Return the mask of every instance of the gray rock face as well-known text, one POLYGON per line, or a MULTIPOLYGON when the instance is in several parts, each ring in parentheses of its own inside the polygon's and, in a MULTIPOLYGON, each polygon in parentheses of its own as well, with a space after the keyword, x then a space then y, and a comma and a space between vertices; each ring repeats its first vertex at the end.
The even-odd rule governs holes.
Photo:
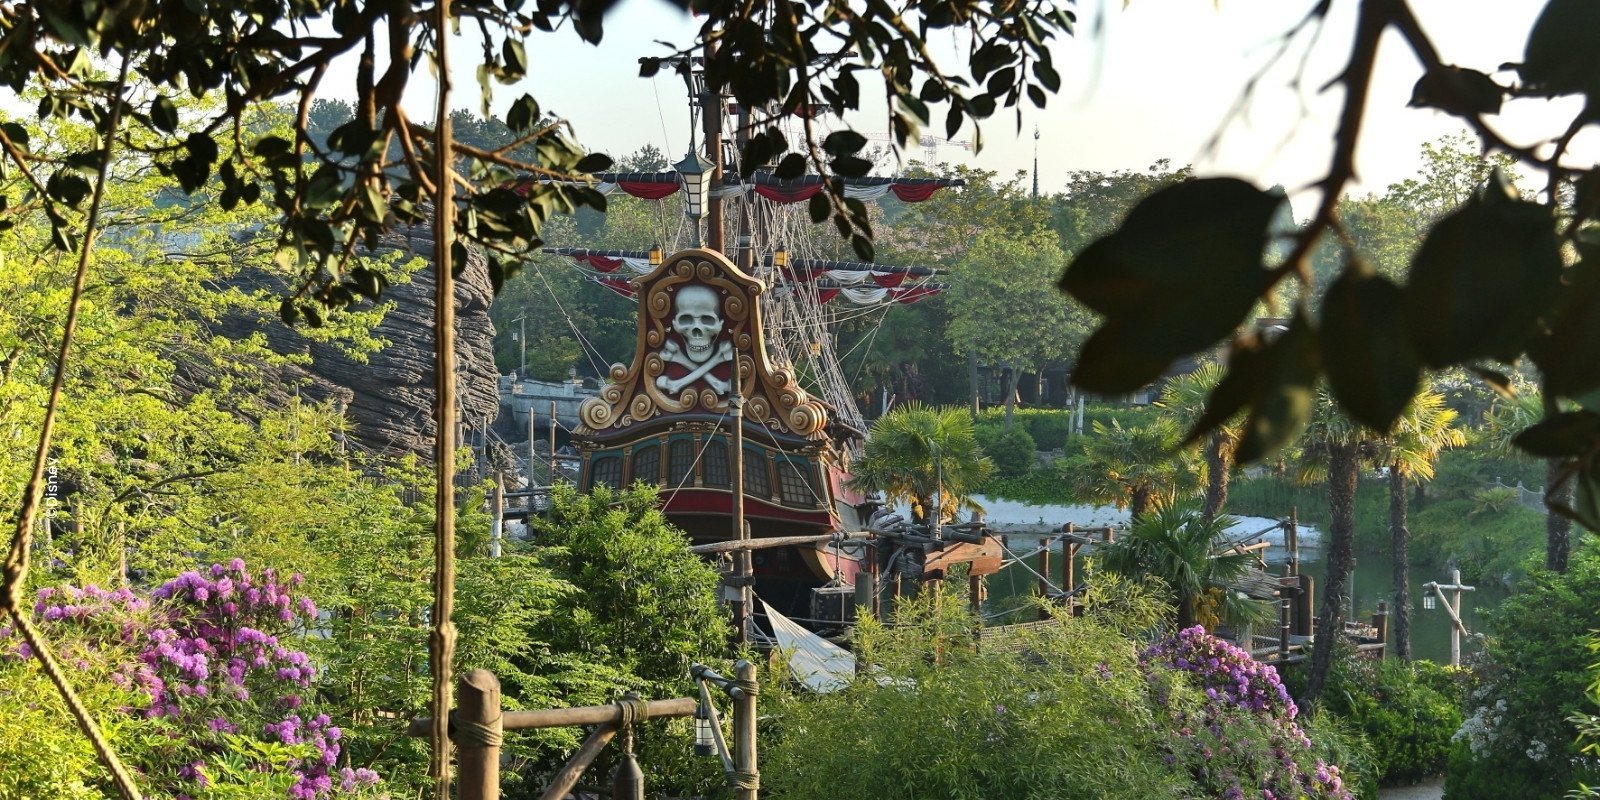
MULTIPOLYGON (((375 454, 394 457, 412 453, 431 459, 435 435, 433 379, 433 302, 435 283, 431 264, 412 274, 411 282, 389 286, 382 299, 395 305, 373 333, 389 343, 362 364, 350 358, 332 344, 312 341, 274 320, 265 323, 241 318, 225 320, 223 334, 243 337, 260 331, 273 351, 280 354, 309 356, 309 365, 263 367, 260 376, 265 386, 258 399, 270 406, 283 405, 296 395, 309 402, 336 401, 353 425, 351 446, 375 454)), ((494 326, 488 313, 493 296, 481 255, 474 252, 465 271, 455 286, 456 310, 457 400, 460 420, 470 431, 487 431, 498 414, 497 370, 493 361, 494 326)), ((385 246, 430 260, 434 249, 429 226, 404 226, 388 237, 385 246)), ((190 375, 194 383, 208 383, 203 376, 190 375)))

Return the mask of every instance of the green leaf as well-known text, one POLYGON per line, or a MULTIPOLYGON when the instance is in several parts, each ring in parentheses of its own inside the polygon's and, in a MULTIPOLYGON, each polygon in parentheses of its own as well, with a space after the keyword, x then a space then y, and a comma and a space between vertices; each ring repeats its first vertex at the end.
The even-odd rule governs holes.
POLYGON ((513 103, 507 111, 505 123, 514 132, 521 133, 531 130, 538 121, 540 116, 540 106, 531 95, 525 94, 513 103))
POLYGON ((1266 376, 1260 392, 1245 423, 1235 457, 1239 463, 1250 463, 1273 454, 1297 437, 1311 417, 1315 396, 1315 386, 1320 370, 1316 344, 1316 334, 1305 317, 1297 315, 1286 332, 1268 345, 1266 356, 1266 376))
POLYGON ((807 165, 805 157, 799 153, 790 153, 782 158, 772 176, 780 180, 790 180, 804 176, 807 165))
POLYGON ((822 149, 830 155, 837 156, 849 155, 858 152, 866 146, 868 141, 864 135, 852 130, 844 129, 829 134, 822 143, 822 149))
POLYGON ((1522 64, 1518 66, 1523 92, 1544 95, 1585 93, 1593 97, 1600 94, 1600 49, 1593 47, 1593 32, 1600 29, 1600 5, 1587 0, 1549 0, 1530 32, 1522 64))
POLYGON ((258 140, 254 145, 253 150, 256 155, 265 158, 288 153, 291 148, 291 144, 287 139, 277 136, 267 136, 258 140))
POLYGON ((527 60, 523 42, 508 35, 503 41, 502 50, 502 57, 504 61, 506 76, 513 79, 525 75, 527 70, 527 60))
POLYGON ((1409 106, 1437 108, 1459 116, 1491 115, 1499 113, 1506 90, 1486 74, 1476 70, 1452 66, 1442 66, 1423 75, 1414 86, 1409 106))
POLYGON ((1190 428, 1180 446, 1185 447, 1199 440, 1216 428, 1235 416, 1259 395, 1265 382, 1268 363, 1265 353, 1265 345, 1257 334, 1236 337, 1227 360, 1227 372, 1209 394, 1202 414, 1190 428))
POLYGON ((1035 77, 1044 88, 1053 93, 1060 91, 1061 80, 1059 75, 1051 65, 1044 61, 1034 61, 1032 68, 1035 77))
POLYGON ((1543 458, 1563 458, 1581 456, 1594 446, 1596 438, 1600 436, 1600 414, 1583 410, 1549 414, 1539 422, 1527 428, 1515 437, 1514 444, 1528 454, 1543 458))
POLYGON ((854 156, 840 156, 830 161, 830 166, 836 173, 845 177, 863 177, 869 173, 873 162, 854 156))
POLYGON ((573 168, 575 172, 591 174, 604 171, 612 167, 613 161, 610 157, 602 153, 590 153, 582 157, 573 168))
POLYGON ((194 160, 208 165, 215 162, 218 156, 218 148, 214 140, 203 132, 190 133, 183 146, 194 160))
POLYGON ((1558 396, 1576 398, 1600 386, 1600 331, 1600 260, 1586 258, 1566 271, 1566 285, 1562 287, 1549 333, 1541 335, 1528 349, 1529 356, 1540 369, 1546 391, 1558 396))
POLYGON ((858 234, 852 234, 850 240, 852 247, 858 258, 869 263, 874 260, 874 248, 871 240, 865 236, 858 234))
POLYGON ((1486 382, 1495 393, 1502 397, 1509 399, 1515 398, 1516 394, 1510 378, 1502 372, 1477 365, 1471 365, 1466 368, 1486 382))
POLYGON ((1421 364, 1405 337, 1401 314, 1401 291, 1394 283, 1358 262, 1346 268, 1329 288, 1322 305, 1320 346, 1332 393, 1352 419, 1379 433, 1388 433, 1414 396, 1420 380, 1421 364))
POLYGON ((158 95, 151 103, 150 117, 153 126, 162 131, 172 133, 176 131, 179 123, 178 113, 172 100, 164 95, 158 95))
POLYGON ((1089 245, 1075 258, 1058 283, 1061 289, 1109 319, 1084 347, 1073 381, 1093 391, 1116 393, 1136 390, 1161 374, 1173 359, 1212 345, 1232 333, 1271 284, 1274 275, 1262 266, 1268 226, 1284 198, 1235 179, 1215 178, 1184 182, 1159 190, 1139 203, 1115 232, 1089 245), (1112 328, 1119 332, 1120 344, 1101 334, 1112 328), (1100 358, 1127 359, 1125 364, 1098 363, 1100 358))
POLYGON ((1591 531, 1600 532, 1600 466, 1592 460, 1577 472, 1573 479, 1577 481, 1574 491, 1574 505, 1569 516, 1591 531))
POLYGON ((828 194, 823 191, 819 191, 808 200, 808 211, 812 224, 820 224, 825 222, 831 211, 828 194))
POLYGON ((1537 320, 1548 311, 1560 287, 1562 264, 1552 216, 1547 208, 1527 201, 1474 198, 1435 225, 1414 258, 1403 298, 1407 335, 1425 365, 1441 368, 1485 358, 1513 362, 1536 331, 1537 320))
POLYGON ((13 122, 0 123, 0 130, 4 131, 6 137, 20 149, 26 152, 29 146, 29 135, 27 129, 19 123, 13 122))
POLYGON ((363 219, 374 224, 381 223, 386 215, 386 204, 382 194, 381 188, 376 181, 368 181, 362 185, 362 202, 360 206, 360 214, 363 219))
POLYGON ((91 185, 86 179, 72 171, 61 169, 52 174, 46 183, 46 192, 52 199, 63 202, 72 207, 76 208, 91 191, 91 185))

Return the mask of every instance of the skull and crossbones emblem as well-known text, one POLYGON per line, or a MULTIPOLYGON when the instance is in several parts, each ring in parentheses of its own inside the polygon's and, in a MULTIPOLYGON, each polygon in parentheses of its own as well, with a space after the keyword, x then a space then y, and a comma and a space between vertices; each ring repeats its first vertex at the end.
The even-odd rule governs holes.
POLYGON ((682 339, 682 346, 675 340, 667 341, 659 354, 663 361, 687 368, 690 372, 679 378, 673 379, 664 374, 656 378, 657 388, 674 395, 696 380, 705 380, 718 395, 726 394, 731 387, 731 383, 712 374, 714 368, 733 359, 732 342, 725 340, 718 341, 723 327, 719 298, 714 290, 702 285, 689 285, 679 290, 676 296, 671 328, 682 339))

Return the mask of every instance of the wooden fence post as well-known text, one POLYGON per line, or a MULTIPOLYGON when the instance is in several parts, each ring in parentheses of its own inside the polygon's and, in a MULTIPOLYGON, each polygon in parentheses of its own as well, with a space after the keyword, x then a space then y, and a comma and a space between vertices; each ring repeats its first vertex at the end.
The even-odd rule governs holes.
MULTIPOLYGON (((1371 622, 1376 631, 1376 638, 1378 643, 1388 645, 1388 623, 1389 613, 1386 601, 1379 601, 1376 612, 1372 615, 1371 622)), ((1379 654, 1380 658, 1387 657, 1388 650, 1386 646, 1379 654)))
POLYGON ((736 800, 757 800, 760 787, 757 752, 757 696, 759 692, 755 666, 749 661, 742 659, 735 664, 734 672, 737 691, 734 702, 735 768, 734 779, 736 800))
MULTIPOLYGON (((1051 587, 1049 579, 1051 572, 1049 543, 1051 542, 1047 539, 1042 541, 1042 546, 1040 552, 1038 589, 1041 597, 1047 604, 1051 596, 1051 587)), ((1039 620, 1050 620, 1050 611, 1042 604, 1039 611, 1039 620)))
POLYGON ((499 800, 499 770, 502 733, 501 686, 495 675, 488 670, 474 669, 463 674, 458 678, 457 697, 459 707, 449 728, 458 748, 458 791, 460 800, 499 800))

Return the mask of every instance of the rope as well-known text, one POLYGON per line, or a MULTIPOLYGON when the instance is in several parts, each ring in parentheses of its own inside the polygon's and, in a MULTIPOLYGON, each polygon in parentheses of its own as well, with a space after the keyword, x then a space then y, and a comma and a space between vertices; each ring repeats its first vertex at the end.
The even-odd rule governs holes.
POLYGON ((738 769, 730 773, 730 778, 736 789, 754 791, 760 789, 760 774, 758 770, 742 771, 738 769))
MULTIPOLYGON (((142 796, 132 777, 102 733, 95 719, 78 697, 38 631, 25 614, 21 593, 28 577, 33 523, 43 494, 43 475, 58 406, 65 382, 71 345, 73 341, 91 254, 95 244, 104 197, 104 190, 124 107, 123 93, 127 85, 129 62, 125 57, 120 68, 105 136, 105 152, 98 166, 96 182, 85 222, 85 229, 61 340, 34 461, 32 475, 25 489, 10 550, 0 571, 0 608, 8 612, 85 735, 90 741, 99 759, 110 773, 118 793, 126 800, 141 800, 142 796)), ((29 166, 18 157, 17 167, 32 178, 29 166)))
MULTIPOLYGON (((1015 563, 1035 576, 1054 592, 1060 594, 1064 593, 1063 589, 1053 583, 1050 578, 1039 573, 1024 561, 1018 559, 1015 563)), ((1009 555, 1016 559, 1018 558, 1015 553, 1008 548, 1003 542, 1001 544, 1002 549, 1009 555)))
POLYGON ((626 729, 636 722, 646 722, 649 718, 648 704, 636 693, 630 691, 614 704, 618 706, 620 719, 618 723, 619 727, 626 729))
POLYGON ((503 741, 503 714, 486 723, 458 719, 456 712, 451 711, 449 723, 452 737, 460 747, 499 748, 503 741))

